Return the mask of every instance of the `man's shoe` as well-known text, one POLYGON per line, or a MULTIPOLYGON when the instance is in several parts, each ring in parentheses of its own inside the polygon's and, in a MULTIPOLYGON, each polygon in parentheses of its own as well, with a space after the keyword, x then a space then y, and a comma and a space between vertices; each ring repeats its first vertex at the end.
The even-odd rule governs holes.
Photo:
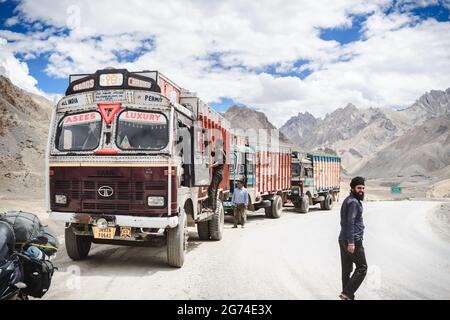
POLYGON ((231 228, 237 228, 237 226, 235 225, 231 228))
POLYGON ((343 300, 352 300, 352 299, 343 293, 342 292, 339 296, 340 299, 343 300))

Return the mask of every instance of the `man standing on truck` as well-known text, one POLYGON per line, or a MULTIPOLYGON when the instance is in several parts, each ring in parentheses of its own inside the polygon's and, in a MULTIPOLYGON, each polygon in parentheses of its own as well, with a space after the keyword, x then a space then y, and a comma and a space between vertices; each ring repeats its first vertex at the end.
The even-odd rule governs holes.
POLYGON ((223 140, 219 138, 216 142, 216 149, 210 154, 213 158, 213 162, 210 166, 212 169, 212 177, 210 185, 208 188, 208 208, 215 212, 217 208, 217 194, 219 185, 223 178, 224 167, 226 160, 226 154, 223 148, 223 140))
POLYGON ((232 203, 234 210, 234 224, 233 228, 237 228, 238 223, 240 223, 243 229, 246 221, 246 211, 248 204, 248 192, 244 185, 243 180, 237 180, 236 183, 236 187, 234 190, 232 197, 232 203))
POLYGON ((342 293, 338 296, 343 300, 354 300, 356 291, 364 280, 367 272, 367 265, 363 243, 364 225, 362 216, 363 210, 362 202, 364 198, 365 181, 363 177, 356 177, 351 180, 351 190, 350 194, 343 202, 340 213, 341 217, 340 223, 341 227, 339 238, 339 242, 341 258, 342 274, 342 293), (353 263, 357 266, 352 276, 353 263))

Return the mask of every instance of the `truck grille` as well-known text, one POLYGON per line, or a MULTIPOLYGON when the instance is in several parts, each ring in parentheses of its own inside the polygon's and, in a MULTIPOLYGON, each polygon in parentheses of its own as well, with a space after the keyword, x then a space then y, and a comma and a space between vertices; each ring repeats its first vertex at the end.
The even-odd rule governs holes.
POLYGON ((83 210, 100 210, 121 211, 127 211, 131 208, 129 204, 124 204, 104 203, 97 203, 83 202, 83 210))
POLYGON ((165 190, 167 183, 159 181, 137 181, 133 182, 125 181, 109 181, 107 182, 91 180, 77 181, 79 180, 55 180, 55 191, 67 194, 71 200, 81 200, 81 209, 88 211, 92 210, 111 211, 127 211, 132 210, 132 204, 145 205, 144 201, 145 195, 150 191, 161 191, 165 190), (114 190, 113 195, 109 197, 103 197, 98 193, 98 189, 103 186, 109 186, 114 190))
POLYGON ((71 199, 80 199, 80 193, 81 195, 80 188, 80 181, 74 180, 57 180, 55 184, 55 188, 60 192, 65 193, 69 195, 71 199))

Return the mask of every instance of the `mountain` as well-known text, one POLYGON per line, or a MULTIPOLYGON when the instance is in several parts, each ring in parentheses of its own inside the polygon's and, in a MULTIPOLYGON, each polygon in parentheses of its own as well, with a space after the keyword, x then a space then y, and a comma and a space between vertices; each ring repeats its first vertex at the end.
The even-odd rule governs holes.
POLYGON ((284 136, 286 136, 290 141, 295 142, 304 147, 309 147, 311 144, 309 140, 304 139, 304 137, 307 137, 309 132, 311 132, 317 125, 320 119, 316 119, 313 115, 308 112, 303 113, 299 113, 298 116, 290 118, 280 129, 284 136))
POLYGON ((43 181, 42 177, 44 170, 44 159, 50 113, 52 108, 52 103, 44 98, 27 92, 15 86, 8 78, 0 76, 0 147, 2 151, 0 153, 0 194, 10 193, 21 194, 28 196, 43 192, 43 181))
POLYGON ((450 99, 450 87, 444 91, 436 90, 432 90, 424 94, 411 106, 401 111, 411 114, 413 119, 421 123, 428 119, 441 116, 449 113, 450 99))
POLYGON ((405 134, 394 141, 388 146, 376 153, 372 160, 367 162, 364 169, 359 170, 369 177, 376 177, 379 172, 379 168, 383 167, 386 175, 395 176, 427 176, 432 172, 445 171, 445 168, 450 173, 450 157, 450 114, 446 114, 435 118, 430 119, 419 126, 408 130, 405 134))
POLYGON ((289 139, 284 136, 268 119, 266 115, 263 113, 245 106, 238 106, 234 105, 229 108, 226 112, 222 114, 231 124, 232 128, 245 129, 243 130, 253 129, 257 130, 260 129, 275 130, 279 135, 280 141, 287 143, 291 143, 289 139))
MULTIPOLYGON (((450 113, 450 88, 444 91, 433 90, 422 95, 416 102, 406 109, 396 111, 391 109, 377 108, 360 109, 350 103, 344 108, 339 108, 328 114, 322 119, 316 118, 307 112, 291 118, 279 130, 292 141, 296 141, 298 145, 310 150, 322 150, 326 149, 333 150, 342 158, 343 167, 351 174, 356 173, 379 176, 389 176, 393 172, 384 168, 391 165, 389 161, 383 164, 377 160, 383 150, 391 154, 384 159, 396 160, 394 150, 388 147, 393 145, 398 146, 395 142, 406 143, 400 138, 412 135, 415 129, 422 130, 422 126, 433 119, 438 118, 450 113)), ((412 150, 424 148, 424 142, 417 140, 417 145, 414 145, 414 141, 410 141, 409 146, 412 150)), ((410 161, 425 169, 417 171, 424 172, 434 168, 429 166, 423 166, 419 160, 410 159, 410 161)), ((433 144, 432 139, 426 143, 433 144)))

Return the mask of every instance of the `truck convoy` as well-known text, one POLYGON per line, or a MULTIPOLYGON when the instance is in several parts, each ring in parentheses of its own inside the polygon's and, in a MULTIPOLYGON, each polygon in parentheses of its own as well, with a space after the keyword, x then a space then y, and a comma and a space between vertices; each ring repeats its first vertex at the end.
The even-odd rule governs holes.
POLYGON ((333 206, 333 202, 338 200, 340 189, 340 167, 341 161, 339 157, 335 156, 304 153, 295 150, 292 154, 292 172, 291 191, 288 198, 301 213, 308 213, 310 205, 320 204, 321 210, 331 210, 333 206))
POLYGON ((331 183, 331 175, 339 172, 330 170, 325 159, 312 157, 310 163, 293 160, 293 148, 271 142, 255 142, 234 130, 226 119, 203 102, 193 93, 181 88, 158 71, 129 72, 125 69, 108 68, 89 74, 71 74, 65 96, 59 101, 53 111, 46 154, 48 172, 46 194, 48 211, 52 220, 65 222, 65 245, 69 257, 74 260, 86 259, 93 243, 131 245, 143 245, 154 240, 162 239, 167 243, 167 264, 180 268, 184 263, 188 242, 188 226, 197 226, 200 240, 222 240, 225 213, 231 211, 230 200, 237 179, 243 179, 249 191, 249 210, 264 208, 267 217, 279 219, 282 207, 289 199, 299 206, 321 202, 325 208, 330 208, 329 197, 336 197, 340 178, 335 176, 331 183), (218 188, 217 207, 215 211, 205 209, 212 172, 213 151, 222 146, 226 155, 223 178, 218 188), (302 171, 311 167, 313 181, 310 185, 306 175, 291 175, 299 164, 302 171))

